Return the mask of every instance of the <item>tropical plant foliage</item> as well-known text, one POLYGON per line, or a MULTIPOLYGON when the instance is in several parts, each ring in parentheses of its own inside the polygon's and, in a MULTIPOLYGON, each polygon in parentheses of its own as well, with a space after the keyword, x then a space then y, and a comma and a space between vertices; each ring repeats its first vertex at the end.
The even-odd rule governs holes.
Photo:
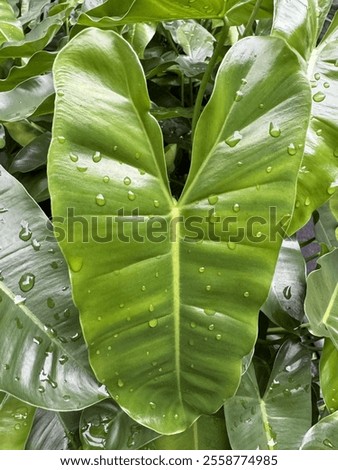
POLYGON ((338 428, 338 295, 337 252, 338 200, 335 190, 338 183, 338 25, 337 4, 329 0, 274 0, 138 0, 32 1, 0 0, 0 449, 337 449, 338 428))

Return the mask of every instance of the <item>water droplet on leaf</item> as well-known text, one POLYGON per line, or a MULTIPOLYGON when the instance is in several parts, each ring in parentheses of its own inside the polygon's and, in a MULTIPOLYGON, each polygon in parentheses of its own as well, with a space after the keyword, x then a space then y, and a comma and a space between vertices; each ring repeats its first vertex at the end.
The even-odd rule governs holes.
POLYGON ((23 274, 19 281, 19 285, 20 289, 24 292, 28 292, 34 287, 35 283, 35 278, 34 274, 30 273, 27 273, 23 274))

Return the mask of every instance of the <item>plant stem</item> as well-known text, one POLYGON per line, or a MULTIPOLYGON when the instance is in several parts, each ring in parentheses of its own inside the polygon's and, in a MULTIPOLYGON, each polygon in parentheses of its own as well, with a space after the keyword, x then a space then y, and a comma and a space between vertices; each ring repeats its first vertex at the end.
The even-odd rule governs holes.
POLYGON ((279 327, 271 327, 273 328, 268 328, 267 333, 267 335, 280 334, 290 333, 288 331, 283 328, 279 327))
POLYGON ((253 24, 255 20, 259 10, 263 1, 264 0, 257 0, 254 8, 250 17, 243 33, 242 38, 246 37, 247 36, 251 33, 253 24))
POLYGON ((195 104, 193 117, 192 122, 192 136, 194 136, 195 130, 201 111, 202 103, 204 95, 206 89, 216 62, 220 54, 223 47, 229 31, 229 25, 227 19, 224 19, 224 24, 221 33, 220 38, 212 56, 209 62, 200 85, 195 104))

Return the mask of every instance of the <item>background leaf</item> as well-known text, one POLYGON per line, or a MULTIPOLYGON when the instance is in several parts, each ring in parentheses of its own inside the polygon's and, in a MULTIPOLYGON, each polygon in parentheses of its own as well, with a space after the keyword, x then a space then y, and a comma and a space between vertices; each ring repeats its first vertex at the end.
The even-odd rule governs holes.
POLYGON ((6 42, 13 41, 20 41, 24 36, 20 23, 17 20, 14 14, 13 10, 6 0, 0 0, 0 45, 6 42))
POLYGON ((158 436, 155 432, 138 424, 133 420, 115 403, 111 400, 105 400, 105 401, 84 410, 81 417, 80 432, 82 445, 84 449, 91 449, 120 450, 139 449, 158 436))
POLYGON ((311 425, 311 373, 310 369, 311 355, 300 344, 289 342, 284 343, 278 352, 265 392, 261 398, 253 363, 243 376, 240 386, 234 398, 230 399, 225 405, 225 414, 228 434, 232 449, 270 449, 286 450, 298 449, 304 435, 311 425))
POLYGON ((304 437, 300 450, 338 450, 338 412, 336 412, 322 419, 309 430, 304 437))
POLYGON ((318 264, 322 267, 308 276, 307 287, 307 292, 305 300, 305 311, 310 323, 310 331, 317 336, 330 338, 337 349, 338 347, 338 275, 337 269, 338 257, 338 250, 336 249, 318 259, 318 264))
POLYGON ((68 273, 61 254, 56 244, 51 230, 47 228, 47 217, 28 195, 19 183, 2 168, 0 178, 1 220, 0 245, 2 249, 0 253, 0 296, 0 355, 2 363, 0 370, 0 388, 25 401, 39 407, 60 410, 81 409, 105 397, 105 392, 96 382, 90 370, 76 310, 73 304, 69 288, 68 273))

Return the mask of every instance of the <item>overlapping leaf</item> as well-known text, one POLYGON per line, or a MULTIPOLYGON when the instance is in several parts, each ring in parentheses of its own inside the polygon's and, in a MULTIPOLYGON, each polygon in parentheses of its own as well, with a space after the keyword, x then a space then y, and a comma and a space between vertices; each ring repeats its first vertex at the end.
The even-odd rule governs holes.
POLYGON ((338 411, 322 419, 309 430, 304 437, 301 447, 302 450, 338 450, 338 411))
POLYGON ((326 405, 330 412, 338 411, 338 351, 330 339, 326 338, 324 346, 320 360, 320 384, 325 402, 326 405))
POLYGON ((308 276, 307 291, 305 302, 305 311, 310 323, 310 329, 314 335, 330 338, 337 349, 338 347, 338 273, 337 269, 338 257, 338 250, 336 249, 318 259, 318 264, 321 266, 319 270, 313 272, 308 276))
POLYGON ((169 191, 160 129, 149 113, 150 104, 146 92, 144 75, 136 56, 128 44, 115 33, 89 29, 75 37, 59 54, 54 70, 58 96, 49 161, 49 178, 54 215, 62 218, 57 230, 68 228, 68 238, 58 238, 71 269, 74 297, 80 310, 91 362, 99 379, 107 385, 112 395, 133 419, 162 433, 169 434, 184 430, 202 414, 212 414, 235 391, 241 374, 242 358, 252 350, 256 337, 258 312, 268 292, 281 242, 279 221, 288 219, 293 206, 295 185, 301 154, 297 149, 304 144, 309 112, 310 98, 306 80, 293 53, 277 38, 258 38, 243 41, 234 47, 221 65, 213 95, 197 126, 191 171, 180 202, 173 201, 169 191), (253 216, 259 216, 260 227, 247 225, 253 216), (194 226, 196 220, 201 222, 198 231, 194 226))
POLYGON ((73 304, 70 291, 67 269, 50 230, 47 229, 47 218, 16 180, 1 167, 0 182, 0 216, 1 220, 0 245, 0 355, 2 364, 0 370, 0 389, 36 406, 59 410, 81 409, 104 398, 105 393, 96 382, 89 368, 85 346, 82 339, 77 312, 73 304))
POLYGON ((311 373, 310 369, 311 355, 298 343, 285 342, 278 353, 264 394, 261 398, 254 367, 252 364, 243 377, 235 397, 229 400, 225 406, 225 413, 228 433, 232 449, 269 449, 290 450, 299 448, 304 435, 311 425, 311 373))

